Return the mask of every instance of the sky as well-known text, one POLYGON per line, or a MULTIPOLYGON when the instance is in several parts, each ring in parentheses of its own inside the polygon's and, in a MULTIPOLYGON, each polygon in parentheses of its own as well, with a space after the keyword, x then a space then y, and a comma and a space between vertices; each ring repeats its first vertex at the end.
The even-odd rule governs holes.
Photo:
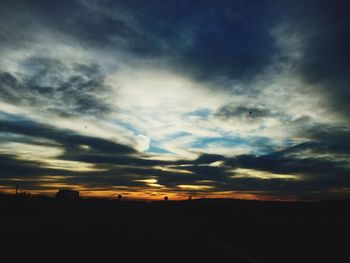
POLYGON ((269 200, 310 200, 350 198, 350 190, 350 21, 348 17, 350 5, 347 1, 333 0, 205 0, 199 1, 191 0, 68 0, 55 1, 33 0, 1 0, 0 6, 0 192, 13 192, 17 184, 22 192, 52 195, 62 188, 79 190, 82 196, 116 197, 120 193, 124 198, 157 200, 167 196, 171 199, 204 198, 235 198, 269 200))

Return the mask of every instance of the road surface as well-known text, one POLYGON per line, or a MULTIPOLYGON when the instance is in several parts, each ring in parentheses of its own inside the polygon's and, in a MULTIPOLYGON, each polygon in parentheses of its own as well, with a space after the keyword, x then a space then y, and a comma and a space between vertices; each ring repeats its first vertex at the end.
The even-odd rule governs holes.
POLYGON ((197 262, 203 260, 209 260, 213 262, 252 262, 256 261, 230 245, 218 239, 171 215, 164 209, 145 204, 141 205, 98 204, 96 205, 70 205, 14 207, 9 207, 0 209, 3 215, 0 222, 0 229, 2 254, 7 252, 14 258, 23 257, 27 260, 32 259, 47 259, 47 253, 55 259, 61 258, 66 260, 72 258, 83 260, 94 258, 103 262, 112 258, 117 259, 140 260, 138 259, 167 261, 180 260, 186 262, 190 260, 197 262))
POLYGON ((91 203, 0 206, 0 250, 2 257, 9 256, 18 261, 31 260, 50 262, 51 259, 58 259, 70 262, 74 260, 81 261, 93 259, 97 262, 135 262, 141 261, 150 262, 201 262, 248 262, 252 263, 291 262, 350 262, 346 241, 349 235, 349 212, 343 204, 337 207, 332 204, 325 206, 302 204, 247 204, 195 203, 150 203, 116 202, 114 203, 91 203))

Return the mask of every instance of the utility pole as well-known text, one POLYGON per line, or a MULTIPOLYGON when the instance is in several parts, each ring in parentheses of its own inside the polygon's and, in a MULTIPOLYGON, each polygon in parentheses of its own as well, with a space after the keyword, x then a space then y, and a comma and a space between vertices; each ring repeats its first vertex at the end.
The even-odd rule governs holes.
POLYGON ((16 197, 18 194, 18 184, 16 184, 16 197))

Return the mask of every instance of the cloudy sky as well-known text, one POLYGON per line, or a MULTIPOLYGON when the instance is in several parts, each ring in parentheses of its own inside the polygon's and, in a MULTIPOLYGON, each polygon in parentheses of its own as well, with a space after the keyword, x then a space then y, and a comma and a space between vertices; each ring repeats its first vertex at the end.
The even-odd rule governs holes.
POLYGON ((60 187, 80 190, 83 196, 104 196, 113 197, 119 194, 129 198, 160 199, 166 194, 170 198, 207 197, 261 199, 306 200, 350 197, 350 21, 348 17, 350 7, 347 1, 328 0, 231 0, 193 1, 187 0, 76 0, 72 1, 18 0, 1 0, 0 8, 0 192, 11 192, 18 183, 20 190, 53 195, 60 187))

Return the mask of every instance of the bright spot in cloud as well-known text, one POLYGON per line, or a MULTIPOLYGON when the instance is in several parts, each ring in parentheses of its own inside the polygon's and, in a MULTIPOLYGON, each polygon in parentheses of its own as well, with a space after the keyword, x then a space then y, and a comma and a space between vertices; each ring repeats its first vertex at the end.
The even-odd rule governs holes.
POLYGON ((144 183, 148 186, 152 187, 156 187, 160 188, 164 187, 163 185, 156 183, 158 182, 157 179, 140 179, 136 180, 132 180, 135 182, 142 182, 144 183))
POLYGON ((132 180, 136 182, 141 182, 149 184, 154 184, 158 182, 157 179, 138 179, 136 180, 132 180))
POLYGON ((185 190, 206 190, 214 188, 213 186, 201 185, 177 185, 178 188, 185 190))
POLYGON ((27 160, 41 160, 49 158, 56 157, 60 155, 64 152, 63 148, 54 146, 46 146, 26 143, 14 142, 4 142, 6 143, 1 143, 0 153, 2 154, 6 154, 15 155, 20 159, 27 160))
POLYGON ((151 140, 146 136, 142 135, 138 135, 136 138, 136 148, 139 152, 143 152, 149 149, 151 140))
POLYGON ((236 174, 231 176, 231 178, 235 179, 236 178, 254 178, 266 180, 271 179, 276 179, 295 180, 300 180, 302 179, 300 175, 282 174, 273 173, 265 171, 262 171, 251 169, 237 168, 239 169, 235 169, 232 171, 236 174))
POLYGON ((76 161, 60 160, 50 159, 46 159, 48 160, 42 160, 43 166, 44 167, 54 169, 64 170, 78 172, 98 172, 105 171, 108 169, 100 168, 96 168, 94 164, 76 161))

